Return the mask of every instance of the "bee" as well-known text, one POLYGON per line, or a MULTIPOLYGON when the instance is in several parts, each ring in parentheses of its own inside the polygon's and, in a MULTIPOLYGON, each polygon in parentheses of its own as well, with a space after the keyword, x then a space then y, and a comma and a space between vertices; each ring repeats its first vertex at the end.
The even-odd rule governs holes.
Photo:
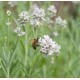
POLYGON ((38 45, 38 39, 40 38, 34 38, 32 41, 32 46, 35 51, 36 49, 36 48, 38 45))

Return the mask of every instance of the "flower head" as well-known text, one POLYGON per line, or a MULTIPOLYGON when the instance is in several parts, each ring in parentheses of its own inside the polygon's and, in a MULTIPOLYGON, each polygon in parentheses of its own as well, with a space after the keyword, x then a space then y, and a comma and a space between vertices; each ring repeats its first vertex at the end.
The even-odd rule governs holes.
POLYGON ((21 36, 25 35, 25 32, 22 31, 20 27, 18 27, 13 31, 19 35, 17 36, 21 36))
POLYGON ((33 15, 35 18, 39 18, 43 20, 45 15, 44 9, 36 7, 35 7, 33 11, 33 15))
POLYGON ((20 13, 18 21, 22 27, 23 24, 24 26, 25 24, 29 19, 30 15, 29 17, 28 12, 24 11, 20 13))
POLYGON ((43 35, 45 36, 43 38, 39 38, 38 42, 40 46, 40 51, 45 54, 51 55, 55 53, 60 53, 60 47, 61 49, 60 45, 59 45, 54 41, 47 35, 43 35))
POLYGON ((42 21, 45 21, 45 17, 44 19, 45 15, 44 9, 38 7, 34 7, 34 8, 31 21, 30 20, 31 25, 37 27, 35 26, 39 26, 42 25, 42 21))
POLYGON ((66 28, 67 22, 66 20, 62 20, 62 19, 59 15, 55 20, 55 24, 64 28, 65 26, 66 28))
POLYGON ((54 5, 50 5, 48 8, 49 14, 51 17, 56 16, 57 10, 54 5))

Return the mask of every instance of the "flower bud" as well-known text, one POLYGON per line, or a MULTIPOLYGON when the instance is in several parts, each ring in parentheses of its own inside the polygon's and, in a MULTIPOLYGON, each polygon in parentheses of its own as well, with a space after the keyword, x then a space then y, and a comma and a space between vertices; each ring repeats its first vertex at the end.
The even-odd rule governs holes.
POLYGON ((10 16, 11 15, 11 11, 9 10, 7 10, 6 14, 7 12, 7 16, 10 16))

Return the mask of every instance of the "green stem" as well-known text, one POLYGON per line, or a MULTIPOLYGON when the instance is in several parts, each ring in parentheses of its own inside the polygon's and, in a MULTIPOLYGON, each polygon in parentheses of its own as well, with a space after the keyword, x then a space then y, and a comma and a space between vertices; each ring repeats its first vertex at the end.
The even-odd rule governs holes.
POLYGON ((19 39, 19 36, 17 36, 17 37, 14 50, 13 49, 13 53, 14 53, 17 47, 19 39))
MULTIPOLYGON (((7 42, 8 52, 9 50, 9 26, 8 24, 7 32, 7 42)), ((9 21, 9 16, 8 18, 8 22, 9 24, 10 19, 9 21)))
POLYGON ((46 78, 46 66, 44 64, 43 68, 44 78, 46 78))
MULTIPOLYGON (((6 46, 9 53, 9 24, 7 26, 7 46, 6 46)), ((6 77, 9 78, 9 70, 8 59, 7 62, 7 66, 6 70, 7 68, 7 73, 6 77)), ((8 19, 7 23, 9 23, 10 23, 9 16, 8 19)), ((7 54, 9 55, 11 54, 7 54)))
POLYGON ((9 66, 7 69, 7 76, 5 77, 9 78, 10 77, 9 74, 9 66))
POLYGON ((28 42, 27 35, 28 31, 27 33, 28 29, 27 31, 28 28, 26 29, 24 26, 26 34, 25 35, 25 56, 24 67, 26 67, 28 58, 27 56, 28 52, 28 42))
POLYGON ((37 38, 38 36, 38 30, 37 32, 38 29, 34 27, 33 29, 32 27, 34 38, 37 38))
POLYGON ((60 43, 62 43, 63 34, 63 30, 61 30, 61 36, 60 43))
POLYGON ((33 34, 35 39, 35 31, 33 27, 32 30, 33 28, 33 34))
POLYGON ((35 29, 35 36, 37 39, 38 35, 37 37, 38 33, 37 35, 37 29, 35 29))

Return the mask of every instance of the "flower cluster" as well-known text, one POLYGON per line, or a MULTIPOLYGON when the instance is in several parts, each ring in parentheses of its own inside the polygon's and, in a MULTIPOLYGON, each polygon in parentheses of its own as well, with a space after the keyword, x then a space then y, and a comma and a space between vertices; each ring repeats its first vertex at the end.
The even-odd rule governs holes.
POLYGON ((21 26, 25 25, 27 21, 28 21, 30 16, 29 16, 27 11, 24 11, 20 13, 19 16, 18 23, 19 21, 20 26, 21 26))
POLYGON ((50 17, 56 16, 57 10, 54 5, 50 5, 48 8, 49 13, 50 17))
POLYGON ((25 32, 22 31, 21 27, 24 26, 29 19, 29 16, 27 11, 24 11, 20 13, 19 16, 18 23, 21 25, 15 29, 14 32, 18 34, 18 36, 22 36, 25 35, 25 32))
POLYGON ((52 55, 56 53, 60 53, 60 47, 61 49, 60 45, 59 45, 54 41, 47 35, 46 36, 45 34, 43 38, 39 38, 38 43, 40 46, 40 51, 45 54, 52 55))
POLYGON ((18 36, 22 36, 25 35, 25 32, 22 31, 20 27, 18 27, 14 30, 15 34, 16 32, 18 36))
POLYGON ((42 21, 46 20, 45 19, 44 16, 45 18, 45 14, 44 9, 38 7, 34 7, 34 8, 31 21, 30 22, 32 26, 37 27, 41 26, 42 25, 42 21))
POLYGON ((46 20, 47 22, 50 26, 53 25, 57 28, 56 26, 63 28, 65 28, 67 25, 67 21, 62 19, 59 15, 57 18, 57 10, 54 5, 50 5, 48 8, 48 16, 46 20))
MULTIPOLYGON (((18 36, 26 35, 24 34, 26 33, 21 30, 21 26, 24 26, 29 19, 29 16, 30 18, 30 23, 33 27, 34 28, 38 28, 42 25, 43 21, 47 20, 46 17, 47 19, 44 9, 40 8, 37 6, 33 8, 33 11, 31 16, 30 17, 28 13, 29 12, 24 11, 20 13, 18 21, 20 25, 20 27, 18 27, 13 31, 15 32, 19 35, 18 36)), ((45 54, 48 55, 54 55, 56 53, 60 53, 60 49, 61 49, 60 45, 58 45, 55 41, 51 40, 53 39, 51 38, 47 35, 44 35, 42 39, 40 36, 40 38, 35 40, 33 45, 36 47, 36 44, 35 44, 38 40, 38 46, 40 47, 40 51, 45 54)), ((65 26, 67 23, 65 19, 64 21, 61 17, 57 17, 56 19, 56 15, 57 11, 55 7, 56 6, 50 5, 47 10, 48 10, 49 13, 48 20, 50 20, 46 22, 52 21, 50 22, 53 23, 62 27, 66 27, 65 26), (54 21, 50 19, 54 17, 55 17, 54 22, 52 22, 54 21)), ((58 34, 55 30, 53 33, 54 36, 58 36, 58 34)))
POLYGON ((62 19, 59 15, 55 20, 55 24, 64 28, 66 27, 67 23, 67 21, 62 19))

